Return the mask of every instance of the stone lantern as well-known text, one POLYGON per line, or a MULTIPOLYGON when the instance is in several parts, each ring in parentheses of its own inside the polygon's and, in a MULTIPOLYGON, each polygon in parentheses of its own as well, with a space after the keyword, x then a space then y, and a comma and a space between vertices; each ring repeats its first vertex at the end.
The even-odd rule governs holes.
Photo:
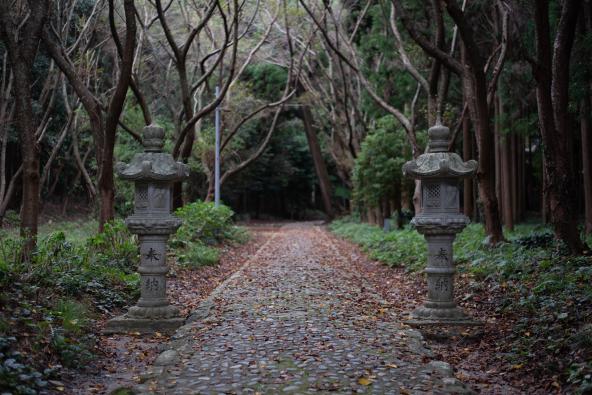
POLYGON ((138 269, 141 280, 141 295, 136 305, 129 308, 127 313, 108 321, 105 333, 135 332, 148 333, 160 332, 171 333, 184 323, 177 308, 169 304, 166 294, 166 275, 169 269, 167 263, 167 242, 169 235, 175 232, 183 221, 171 214, 172 202, 172 183, 188 178, 189 170, 187 165, 175 161, 170 154, 162 152, 165 134, 164 129, 156 125, 149 125, 144 128, 143 133, 144 152, 135 155, 130 164, 118 163, 116 168, 118 176, 135 183, 135 192, 134 213, 125 220, 130 232, 138 235, 140 250, 140 263, 138 269))
POLYGON ((403 174, 407 177, 421 180, 421 212, 415 216, 412 222, 419 233, 423 234, 427 242, 428 260, 426 269, 428 289, 428 295, 426 303, 411 313, 411 320, 407 322, 412 325, 463 325, 478 324, 457 307, 453 297, 455 266, 453 260, 453 242, 457 233, 461 232, 469 222, 469 218, 460 213, 458 181, 464 177, 471 177, 477 169, 477 162, 473 160, 464 163, 459 155, 448 151, 450 132, 447 127, 437 124, 429 129, 428 151, 416 159, 408 162, 403 167, 403 174))

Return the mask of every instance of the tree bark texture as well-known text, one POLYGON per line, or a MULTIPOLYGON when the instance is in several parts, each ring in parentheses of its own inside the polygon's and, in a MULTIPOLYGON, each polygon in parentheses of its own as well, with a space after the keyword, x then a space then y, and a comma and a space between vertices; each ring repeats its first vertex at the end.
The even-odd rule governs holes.
POLYGON ((326 165, 323 158, 318 139, 312 124, 312 115, 309 107, 304 105, 301 109, 301 115, 306 136, 318 179, 325 212, 330 219, 334 218, 334 214, 331 197, 331 185, 326 165))
POLYGON ((477 175, 479 197, 482 205, 486 232, 488 236, 488 243, 495 245, 504 240, 500 218, 499 208, 495 185, 495 144, 494 132, 491 127, 490 121, 489 106, 487 98, 488 92, 485 79, 486 77, 483 71, 483 63, 478 54, 478 49, 473 41, 465 42, 467 34, 462 35, 463 29, 459 29, 463 40, 462 51, 466 60, 463 64, 463 76, 465 96, 469 105, 469 111, 476 134, 478 158, 478 166, 477 175))
MULTIPOLYGON (((463 213, 472 220, 474 217, 474 212, 473 208, 474 204, 473 197, 473 181, 470 177, 463 180, 463 213)), ((470 128, 470 121, 468 116, 464 116, 462 123, 463 143, 463 160, 466 161, 472 159, 472 138, 470 128)))
POLYGON ((571 156, 569 140, 573 137, 569 124, 568 102, 569 98, 569 74, 571 51, 573 46, 577 19, 581 0, 566 1, 562 6, 561 15, 553 45, 551 45, 549 20, 549 0, 536 0, 535 5, 535 28, 537 57, 534 73, 537 84, 536 91, 540 131, 544 146, 543 154, 545 178, 546 184, 543 192, 549 206, 550 218, 556 237, 566 243, 572 254, 581 254, 585 247, 580 237, 577 224, 577 209, 575 177, 571 168, 571 156))
POLYGON ((44 0, 28 2, 28 12, 23 21, 10 7, 8 2, 0 2, 0 38, 5 44, 14 78, 15 118, 20 137, 20 142, 22 153, 22 190, 21 221, 20 232, 25 241, 21 258, 28 261, 36 245, 36 237, 38 232, 40 163, 36 133, 37 127, 32 102, 32 70, 41 37, 41 33, 47 17, 49 2, 44 0))
POLYGON ((591 107, 590 102, 590 97, 586 96, 582 101, 580 115, 581 113, 580 125, 582 152, 582 170, 583 178, 584 200, 584 209, 585 213, 584 220, 584 229, 587 235, 592 234, 592 126, 590 116, 591 107))

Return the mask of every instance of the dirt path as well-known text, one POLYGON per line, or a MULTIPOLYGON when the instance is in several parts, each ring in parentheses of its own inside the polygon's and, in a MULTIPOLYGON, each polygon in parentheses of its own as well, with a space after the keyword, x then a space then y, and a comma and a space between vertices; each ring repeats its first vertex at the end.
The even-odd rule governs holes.
POLYGON ((348 257, 342 255, 331 237, 318 226, 309 223, 284 225, 260 248, 244 266, 216 289, 193 313, 185 326, 178 331, 153 366, 140 376, 143 382, 133 388, 138 393, 197 394, 243 393, 248 394, 364 393, 383 394, 438 393, 466 393, 466 388, 453 376, 451 367, 444 362, 434 361, 420 334, 402 324, 386 302, 363 278, 363 273, 339 269, 348 263, 348 257))

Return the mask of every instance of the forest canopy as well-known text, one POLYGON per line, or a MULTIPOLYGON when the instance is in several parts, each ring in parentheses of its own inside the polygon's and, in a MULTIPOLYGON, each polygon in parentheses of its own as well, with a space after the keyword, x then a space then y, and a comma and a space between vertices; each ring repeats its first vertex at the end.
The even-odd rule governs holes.
POLYGON ((476 180, 463 183, 463 213, 485 225, 489 244, 504 242, 503 228, 536 216, 553 225, 555 234, 575 255, 587 250, 579 231, 592 232, 592 182, 590 154, 590 68, 592 11, 590 1, 366 1, 244 1, 81 0, 45 1, 5 0, 0 5, 0 219, 11 222, 18 214, 21 232, 33 250, 40 215, 46 210, 64 212, 85 208, 96 215, 100 226, 131 209, 132 188, 116 179, 113 166, 141 150, 142 127, 155 123, 166 128, 166 150, 191 167, 191 181, 172 188, 175 209, 198 199, 212 200, 214 192, 215 109, 221 109, 221 182, 223 199, 241 215, 299 218, 328 216, 354 211, 371 222, 380 224, 394 213, 419 211, 418 188, 401 178, 401 163, 425 151, 427 128, 439 122, 452 129, 450 149, 479 162, 476 180))

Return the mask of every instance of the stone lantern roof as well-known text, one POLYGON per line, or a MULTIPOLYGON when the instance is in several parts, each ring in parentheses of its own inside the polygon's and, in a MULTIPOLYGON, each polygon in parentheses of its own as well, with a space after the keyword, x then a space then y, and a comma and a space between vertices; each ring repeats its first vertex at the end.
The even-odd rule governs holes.
POLYGON ((178 162, 168 153, 162 152, 165 133, 163 128, 157 125, 151 124, 143 128, 143 139, 144 152, 136 154, 129 164, 118 162, 116 169, 119 177, 126 180, 152 182, 150 181, 171 182, 180 181, 189 177, 189 167, 185 164, 178 162))
POLYGON ((450 132, 449 128, 440 124, 437 124, 428 130, 428 148, 427 152, 412 160, 405 163, 402 170, 405 177, 417 179, 456 178, 470 177, 476 172, 478 164, 475 160, 470 160, 465 163, 458 154, 448 151, 448 147, 450 136, 450 132))

